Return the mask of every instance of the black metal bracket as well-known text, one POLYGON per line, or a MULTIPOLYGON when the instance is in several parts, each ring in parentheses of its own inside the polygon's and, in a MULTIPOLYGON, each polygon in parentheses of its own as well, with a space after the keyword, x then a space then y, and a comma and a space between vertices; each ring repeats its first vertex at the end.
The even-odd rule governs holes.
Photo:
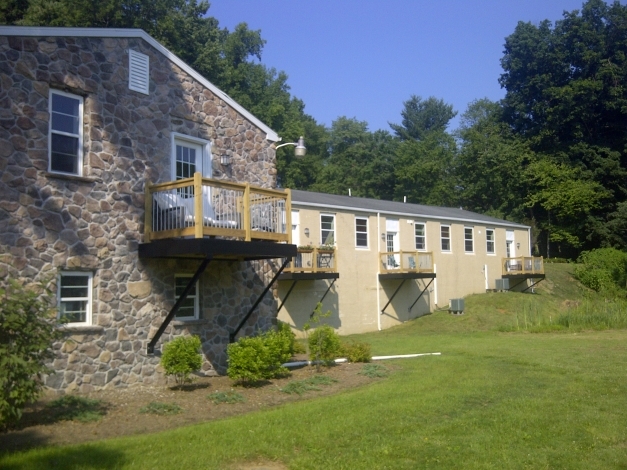
MULTIPOLYGON (((321 304, 324 300, 326 296, 334 284, 337 279, 335 277, 330 284, 322 297, 318 303, 320 303, 321 304)), ((310 315, 310 318, 312 318, 315 313, 315 308, 310 315)))
POLYGON ((147 346, 147 354, 154 354, 154 349, 156 344, 171 321, 175 316, 180 307, 185 300, 195 284, 205 270, 207 266, 212 260, 212 256, 207 256, 202 262, 196 272, 171 310, 147 346))
POLYGON ((277 315, 289 297, 296 284, 298 281, 299 280, 294 280, 287 293, 285 297, 281 303, 277 311, 277 315))
MULTIPOLYGON (((540 283, 545 278, 540 278, 537 281, 532 283, 532 284, 522 291, 523 292, 527 291, 527 290, 532 288, 536 285, 540 283)), ((533 280, 535 278, 531 278, 533 282, 533 280)))
POLYGON ((413 307, 423 295, 427 290, 433 282, 435 278, 431 278, 430 282, 428 283, 417 298, 408 309, 408 312, 412 312, 411 311, 413 307))
POLYGON ((381 311, 381 315, 385 314, 385 310, 389 305, 392 301, 403 285, 406 281, 408 279, 403 279, 401 283, 395 291, 391 297, 381 311))
POLYGON ((287 265, 291 262, 291 257, 285 259, 285 260, 280 268, 269 283, 251 308, 233 332, 229 334, 229 339, 230 343, 234 343, 236 336, 259 304, 283 271, 287 265))

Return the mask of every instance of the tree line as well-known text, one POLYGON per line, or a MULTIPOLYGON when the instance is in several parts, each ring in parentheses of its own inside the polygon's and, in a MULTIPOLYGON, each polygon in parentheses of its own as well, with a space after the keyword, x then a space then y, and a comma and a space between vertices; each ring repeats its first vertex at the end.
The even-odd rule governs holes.
POLYGON ((279 180, 284 187, 332 193, 359 196, 434 205, 454 206, 533 226, 535 252, 544 256, 575 258, 581 251, 601 247, 627 249, 627 6, 598 0, 587 0, 578 11, 564 12, 562 19, 536 24, 521 22, 505 40, 500 83, 507 93, 499 103, 478 98, 462 113, 458 129, 449 130, 449 123, 458 112, 438 97, 411 96, 405 101, 399 124, 390 123, 390 130, 369 131, 367 122, 344 116, 337 118, 328 129, 305 112, 305 103, 290 94, 287 75, 261 63, 264 41, 259 30, 253 31, 243 22, 230 32, 210 16, 207 1, 183 0, 7 0, 0 5, 0 24, 133 28, 145 30, 276 131, 288 142, 305 135, 308 155, 297 161, 289 147, 277 150, 279 180))

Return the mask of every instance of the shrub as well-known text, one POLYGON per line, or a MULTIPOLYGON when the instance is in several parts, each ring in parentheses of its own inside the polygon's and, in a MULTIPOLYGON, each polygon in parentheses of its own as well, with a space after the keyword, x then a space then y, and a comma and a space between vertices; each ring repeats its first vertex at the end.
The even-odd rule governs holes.
POLYGON ((353 341, 349 341, 342 344, 341 349, 341 355, 346 356, 349 362, 370 362, 371 356, 371 349, 369 344, 367 343, 353 341))
POLYGON ((340 339, 339 336, 331 326, 327 325, 322 325, 318 327, 309 335, 308 342, 310 354, 310 360, 321 362, 325 364, 331 363, 338 355, 341 349, 340 339))
POLYGON ((183 410, 179 405, 175 404, 162 403, 158 402, 152 402, 145 406, 140 409, 140 413, 145 414, 154 414, 162 416, 170 415, 174 415, 179 413, 183 410))
POLYGON ((595 291, 607 294, 625 294, 624 290, 627 280, 627 253, 621 251, 613 248, 603 248, 585 252, 580 255, 577 265, 574 270, 574 277, 578 279, 583 285, 595 291))
POLYGON ((167 376, 174 376, 176 383, 180 386, 191 381, 190 374, 200 369, 202 365, 202 357, 199 351, 201 344, 199 336, 189 336, 187 337, 179 337, 168 343, 164 346, 161 360, 161 364, 167 376))
POLYGON ((106 413, 106 408, 102 401, 97 399, 91 399, 84 397, 73 395, 66 395, 49 403, 47 407, 53 410, 55 415, 55 420, 64 420, 85 422, 92 422, 99 421, 106 413))
POLYGON ((365 364, 362 369, 359 373, 360 375, 364 375, 370 378, 383 378, 389 376, 389 370, 384 366, 380 364, 365 364))
POLYGON ((291 381, 284 387, 280 391, 284 393, 301 395, 309 391, 320 391, 319 385, 330 385, 338 381, 335 379, 330 377, 317 375, 300 381, 291 381))
POLYGON ((228 363, 227 375, 231 378, 244 384, 250 384, 277 377, 284 376, 290 372, 281 365, 290 359, 293 349, 293 335, 290 330, 289 334, 284 331, 270 331, 258 336, 240 338, 237 343, 231 344, 227 347, 228 363))
POLYGON ((13 280, 0 284, 0 429, 20 419, 24 405, 37 399, 43 390, 42 374, 51 372, 45 365, 45 361, 54 357, 51 347, 54 341, 61 337, 61 333, 55 328, 57 324, 49 292, 43 284, 36 285, 38 292, 24 287, 13 280))
POLYGON ((243 396, 239 393, 231 390, 231 391, 222 392, 218 391, 212 393, 207 396, 214 404, 233 404, 243 402, 245 401, 243 396))

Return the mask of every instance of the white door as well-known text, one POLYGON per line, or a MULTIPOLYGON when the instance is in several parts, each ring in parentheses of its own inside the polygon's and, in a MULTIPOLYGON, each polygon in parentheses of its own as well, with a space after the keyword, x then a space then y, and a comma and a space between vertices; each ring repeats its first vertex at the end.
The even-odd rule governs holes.
MULTIPOLYGON (((506 230, 506 258, 515 258, 516 254, 515 253, 515 245, 514 230, 506 230)), ((507 260, 507 270, 510 271, 515 270, 516 266, 515 260, 507 260)))
MULTIPOLYGON (((391 253, 400 251, 399 236, 398 237, 399 229, 399 223, 398 219, 386 219, 386 252, 391 253)), ((400 255, 400 254, 387 255, 387 269, 396 269, 400 268, 400 255)))
POLYGON ((299 230, 300 228, 299 215, 299 211, 291 211, 291 218, 292 228, 291 226, 292 234, 292 244, 299 246, 300 244, 300 234, 299 230))

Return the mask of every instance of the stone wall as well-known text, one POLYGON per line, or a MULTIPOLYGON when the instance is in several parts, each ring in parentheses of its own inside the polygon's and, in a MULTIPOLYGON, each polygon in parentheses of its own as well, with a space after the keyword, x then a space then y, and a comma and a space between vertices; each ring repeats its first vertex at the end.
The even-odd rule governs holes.
MULTIPOLYGON (((52 365, 57 373, 47 378, 47 385, 56 389, 88 391, 100 387, 163 382, 157 356, 146 356, 146 344, 174 303, 174 273, 195 271, 198 265, 192 262, 140 260, 136 250, 143 237, 145 184, 171 180, 171 132, 212 141, 213 176, 274 188, 276 181, 275 151, 264 133, 195 79, 141 39, 69 37, 4 37, 0 38, 0 259, 0 276, 32 281, 57 276, 58 270, 88 270, 93 272, 93 325, 67 329, 67 340, 55 345, 57 356, 52 365), (83 129, 84 168, 82 177, 48 174, 49 88, 80 95, 84 98, 83 129), (128 89, 128 48, 150 56, 150 93, 146 95, 128 89), (221 167, 219 157, 225 152, 232 157, 231 168, 221 167)), ((201 279, 201 319, 192 323, 172 322, 157 347, 178 335, 192 333, 201 335, 206 359, 203 369, 208 373, 225 370, 228 330, 238 323, 277 267, 270 263, 213 262, 201 279)), ((276 304, 269 294, 249 321, 248 334, 255 328, 266 329, 276 317, 276 304)))

